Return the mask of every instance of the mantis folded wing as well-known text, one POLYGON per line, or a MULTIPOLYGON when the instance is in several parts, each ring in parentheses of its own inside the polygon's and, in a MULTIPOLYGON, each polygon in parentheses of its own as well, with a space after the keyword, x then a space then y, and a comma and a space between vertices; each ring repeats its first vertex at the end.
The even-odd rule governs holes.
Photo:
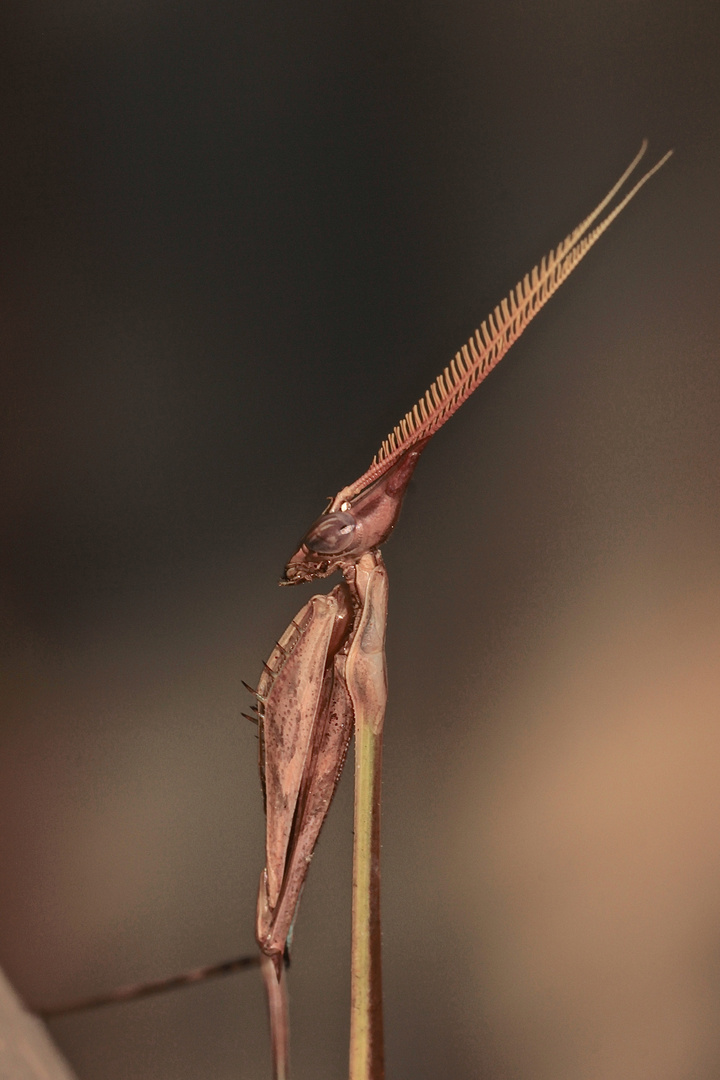
POLYGON ((348 638, 354 622, 354 612, 347 584, 337 586, 328 596, 314 596, 284 632, 264 669, 257 691, 260 726, 260 752, 267 821, 267 865, 262 874, 259 890, 256 935, 263 954, 263 969, 273 1030, 273 1054, 276 1077, 287 1076, 288 1029, 282 958, 314 847, 339 779, 353 727, 353 709, 345 678, 348 638))
POLYGON ((283 585, 309 581, 340 571, 345 579, 326 596, 313 596, 285 631, 265 666, 256 692, 260 734, 260 765, 266 805, 266 865, 260 881, 256 931, 268 995, 276 1079, 285 1080, 288 1069, 288 1031, 283 960, 308 867, 343 766, 353 728, 356 733, 356 777, 350 1078, 354 1080, 379 1080, 383 1076, 382 1021, 380 978, 379 848, 380 761, 386 686, 384 645, 387 604, 387 576, 379 549, 396 525, 405 491, 420 455, 430 439, 471 394, 644 183, 671 156, 667 153, 595 227, 591 227, 627 180, 646 150, 646 141, 635 159, 595 210, 507 296, 383 442, 368 470, 351 485, 341 490, 310 529, 286 567, 283 585))

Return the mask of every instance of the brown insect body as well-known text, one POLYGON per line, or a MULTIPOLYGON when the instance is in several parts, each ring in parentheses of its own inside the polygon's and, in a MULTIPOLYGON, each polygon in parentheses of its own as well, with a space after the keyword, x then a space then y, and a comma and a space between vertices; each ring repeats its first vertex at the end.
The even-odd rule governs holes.
POLYGON ((266 860, 259 891, 256 934, 262 952, 274 958, 278 969, 312 854, 341 773, 355 721, 355 698, 367 705, 369 693, 384 696, 384 657, 381 680, 369 670, 379 662, 366 639, 355 644, 358 627, 373 614, 366 611, 366 576, 377 568, 385 583, 387 579, 377 547, 387 539, 399 517, 403 497, 426 440, 407 450, 396 463, 350 502, 333 501, 326 514, 313 524, 286 569, 286 584, 307 581, 340 569, 346 580, 327 595, 313 596, 283 634, 266 664, 257 688, 260 743, 260 767, 266 807, 266 860), (358 565, 365 558, 369 560, 362 580, 358 580, 358 565), (348 688, 346 663, 353 673, 348 688))
POLYGON ((369 557, 369 571, 383 566, 377 547, 388 537, 399 516, 403 496, 425 443, 410 448, 390 470, 340 510, 332 507, 311 527, 285 572, 290 582, 306 581, 341 568, 346 580, 327 595, 313 596, 283 634, 265 666, 257 689, 260 736, 260 767, 265 796, 266 818, 266 861, 259 892, 256 934, 262 952, 280 962, 314 847, 342 770, 355 720, 354 698, 367 703, 366 686, 385 696, 376 676, 371 676, 368 656, 368 640, 355 642, 360 622, 367 620, 365 579, 358 581, 358 563, 369 557), (345 672, 348 662, 353 673, 349 690, 345 672))

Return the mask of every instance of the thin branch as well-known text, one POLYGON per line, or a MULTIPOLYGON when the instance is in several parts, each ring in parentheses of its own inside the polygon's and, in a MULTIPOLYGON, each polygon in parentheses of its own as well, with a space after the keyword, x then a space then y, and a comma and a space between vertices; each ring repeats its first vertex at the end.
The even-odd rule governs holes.
POLYGON ((219 964, 202 967, 171 977, 122 987, 108 994, 87 997, 49 1007, 31 1005, 27 1007, 37 1015, 45 1019, 128 1001, 136 1000, 229 974, 260 965, 260 957, 254 954, 233 959, 219 964))

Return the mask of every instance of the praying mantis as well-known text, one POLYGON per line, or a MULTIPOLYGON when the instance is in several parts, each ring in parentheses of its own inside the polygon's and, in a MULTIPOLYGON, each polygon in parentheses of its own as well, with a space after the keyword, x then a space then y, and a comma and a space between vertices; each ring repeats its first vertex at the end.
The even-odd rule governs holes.
POLYGON ((648 147, 645 140, 635 158, 598 206, 512 290, 383 442, 366 473, 339 492, 306 534, 285 569, 282 585, 308 582, 340 571, 343 579, 329 594, 313 596, 289 625, 266 662, 255 694, 260 743, 260 767, 266 810, 266 861, 259 887, 256 933, 269 1007, 275 1080, 286 1080, 289 1068, 287 1000, 283 961, 310 861, 343 767, 351 735, 355 732, 355 784, 350 1057, 350 1080, 380 1080, 384 1077, 380 940, 380 777, 383 723, 387 694, 385 651, 388 580, 380 549, 396 525, 406 490, 420 456, 430 440, 500 360, 538 312, 647 180, 665 163, 672 151, 651 168, 598 224, 594 224, 634 171, 648 147))
MULTIPOLYGON (((382 1080, 384 1074, 380 923, 380 787, 383 725, 387 694, 385 639, 388 599, 388 577, 380 550, 398 522, 404 495, 422 453, 431 439, 493 369, 548 300, 645 183, 671 156, 669 151, 602 217, 645 155, 648 141, 597 207, 509 293, 384 441, 366 472, 332 498, 323 514, 312 524, 286 566, 281 585, 311 582, 339 571, 342 579, 330 592, 313 596, 290 623, 265 663, 256 688, 252 720, 258 723, 260 768, 266 814, 266 851, 257 900, 256 935, 269 1010, 274 1077, 278 1080, 289 1078, 289 1035, 286 960, 302 891, 317 841, 342 772, 352 734, 355 738, 355 775, 351 979, 350 1080, 382 1080)), ((257 964, 255 957, 240 960, 56 1009, 40 1010, 45 1016, 141 996, 257 964)))

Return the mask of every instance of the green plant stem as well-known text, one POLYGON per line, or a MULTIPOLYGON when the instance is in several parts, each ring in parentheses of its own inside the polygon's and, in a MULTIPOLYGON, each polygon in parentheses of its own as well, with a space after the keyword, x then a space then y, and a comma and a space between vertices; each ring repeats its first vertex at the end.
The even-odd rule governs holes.
POLYGON ((355 794, 352 917, 350 1080, 383 1080, 384 1070, 381 960, 380 879, 380 810, 382 735, 382 721, 377 725, 377 717, 356 716, 355 743, 355 794))

